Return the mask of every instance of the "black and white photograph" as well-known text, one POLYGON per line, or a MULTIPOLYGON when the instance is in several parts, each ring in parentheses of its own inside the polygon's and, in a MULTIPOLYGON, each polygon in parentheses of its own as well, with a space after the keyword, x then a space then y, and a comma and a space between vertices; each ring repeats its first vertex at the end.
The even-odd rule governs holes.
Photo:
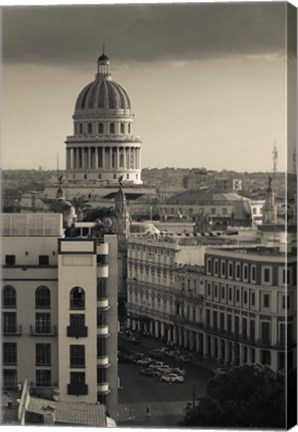
POLYGON ((6 5, 1 7, 1 251, 1 426, 54 426, 190 429, 287 429, 297 425, 297 182, 296 157, 297 135, 297 6, 287 1, 247 2, 133 3, 78 5, 6 5))

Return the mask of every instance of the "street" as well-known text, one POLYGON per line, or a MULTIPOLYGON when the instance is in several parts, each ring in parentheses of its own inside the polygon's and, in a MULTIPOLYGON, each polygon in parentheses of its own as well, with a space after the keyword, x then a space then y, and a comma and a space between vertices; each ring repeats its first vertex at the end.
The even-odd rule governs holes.
MULTIPOLYGON (((171 427, 176 426, 177 423, 185 413, 185 407, 188 402, 193 403, 193 400, 203 396, 206 391, 207 384, 211 377, 210 370, 205 367, 191 363, 183 365, 186 371, 185 379, 183 383, 162 383, 151 377, 141 375, 140 370, 144 367, 136 364, 119 363, 120 388, 119 391, 119 414, 117 422, 119 426, 129 425, 142 426, 167 426, 171 427), (147 415, 147 406, 149 406, 150 415, 147 415)), ((130 351, 139 352, 147 352, 151 349, 159 346, 159 343, 151 340, 143 340, 137 345, 121 337, 121 344, 126 346, 130 351)), ((182 366, 177 361, 167 358, 162 360, 170 366, 175 367, 182 366)))

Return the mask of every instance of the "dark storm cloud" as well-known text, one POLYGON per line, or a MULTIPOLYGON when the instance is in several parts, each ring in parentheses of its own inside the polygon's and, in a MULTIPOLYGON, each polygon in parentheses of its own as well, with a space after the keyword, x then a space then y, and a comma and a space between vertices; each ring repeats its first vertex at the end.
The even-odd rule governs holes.
POLYGON ((102 40, 106 43, 108 53, 119 60, 130 61, 182 60, 204 58, 214 58, 240 54, 283 53, 285 44, 286 14, 286 3, 273 3, 179 4, 96 6, 20 7, 6 8, 3 13, 3 47, 4 61, 11 62, 71 63, 89 62, 101 49, 102 40))

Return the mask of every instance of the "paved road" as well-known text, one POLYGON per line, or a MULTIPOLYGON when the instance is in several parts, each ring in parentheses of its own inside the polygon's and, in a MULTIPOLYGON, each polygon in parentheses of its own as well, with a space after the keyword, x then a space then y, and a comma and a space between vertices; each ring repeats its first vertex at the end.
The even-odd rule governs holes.
MULTIPOLYGON (((157 381, 150 377, 140 375, 141 366, 134 364, 127 364, 119 363, 119 372, 121 388, 119 390, 119 414, 117 423, 120 425, 151 426, 176 426, 177 421, 184 415, 184 410, 186 403, 192 401, 194 391, 196 398, 203 396, 206 391, 207 384, 211 376, 210 371, 206 368, 202 366, 190 364, 184 365, 186 372, 185 382, 181 383, 170 384, 157 381), (150 405, 150 417, 147 417, 146 412, 147 405, 150 405)), ((140 345, 135 345, 125 339, 122 343, 135 352, 147 352, 149 347, 158 346, 157 342, 144 340, 140 345)), ((178 367, 180 365, 174 360, 165 358, 163 361, 167 364, 178 367)))

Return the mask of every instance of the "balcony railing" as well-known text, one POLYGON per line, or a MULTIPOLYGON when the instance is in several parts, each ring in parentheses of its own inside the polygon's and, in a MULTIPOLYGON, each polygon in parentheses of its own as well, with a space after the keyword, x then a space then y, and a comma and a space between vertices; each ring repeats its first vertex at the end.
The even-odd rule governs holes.
POLYGON ((107 383, 103 383, 97 384, 97 389, 98 393, 102 393, 105 394, 109 393, 110 389, 109 388, 109 383, 105 382, 107 383))
POLYGON ((57 336, 57 327, 55 326, 35 326, 31 325, 30 328, 30 335, 33 336, 57 336))
POLYGON ((109 357, 106 355, 104 356, 98 356, 97 359, 97 365, 102 367, 106 367, 110 365, 109 361, 109 357))
POLYGON ((22 335, 22 325, 4 325, 3 328, 3 335, 13 335, 18 336, 22 335))
POLYGON ((102 278, 108 278, 109 274, 109 268, 108 264, 98 264, 97 267, 97 277, 102 278))
POLYGON ((96 246, 96 251, 97 255, 108 255, 109 253, 109 243, 105 242, 106 243, 101 243, 96 246))
POLYGON ((88 335, 88 327, 84 326, 79 327, 73 326, 68 326, 67 329, 67 336, 70 337, 74 337, 78 338, 83 337, 87 337, 88 335))
POLYGON ((67 393, 70 395, 77 395, 75 396, 83 395, 87 395, 88 393, 88 385, 83 383, 72 383, 67 385, 67 393))
POLYGON ((109 334, 109 329, 108 325, 102 325, 97 327, 97 334, 101 336, 108 336, 109 334))
POLYGON ((109 307, 109 302, 108 298, 104 298, 97 300, 97 307, 101 309, 108 309, 109 307))

